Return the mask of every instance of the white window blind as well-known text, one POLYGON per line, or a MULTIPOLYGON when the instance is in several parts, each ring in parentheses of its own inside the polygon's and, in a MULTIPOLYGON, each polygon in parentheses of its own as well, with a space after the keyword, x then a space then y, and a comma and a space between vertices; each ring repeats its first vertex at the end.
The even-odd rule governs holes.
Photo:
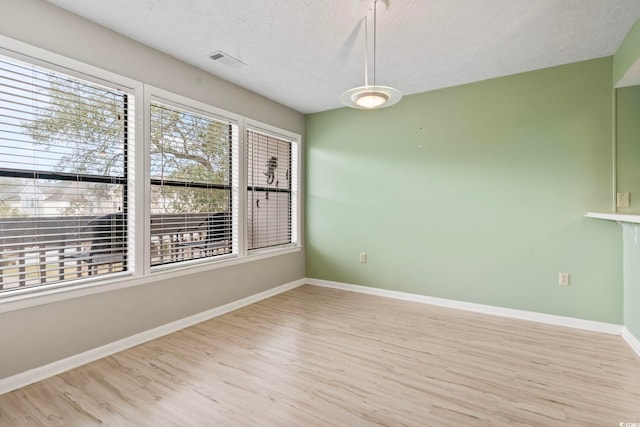
POLYGON ((236 124, 201 112, 153 101, 151 105, 150 171, 151 177, 151 265, 155 266, 201 258, 209 258, 234 253, 233 241, 234 231, 232 220, 233 200, 232 196, 233 174, 232 156, 238 137, 238 128, 236 124))
POLYGON ((92 276, 99 276, 128 269, 127 214, 127 152, 128 136, 133 133, 133 97, 116 89, 0 56, 0 194, 0 290, 41 286, 92 276))
POLYGON ((246 138, 247 160, 247 241, 249 251, 297 243, 296 227, 297 209, 297 145, 295 141, 261 132, 256 129, 247 129, 246 138))

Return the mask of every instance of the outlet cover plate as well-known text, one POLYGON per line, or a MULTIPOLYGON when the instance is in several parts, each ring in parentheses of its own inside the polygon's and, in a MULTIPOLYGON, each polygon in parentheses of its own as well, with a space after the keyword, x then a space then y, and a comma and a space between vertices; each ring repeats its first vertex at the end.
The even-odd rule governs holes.
POLYGON ((569 273, 565 272, 560 272, 558 278, 558 284, 562 286, 569 286, 570 282, 570 277, 569 273))
POLYGON ((626 192, 628 193, 617 193, 617 207, 622 208, 626 207, 630 207, 630 193, 626 192))

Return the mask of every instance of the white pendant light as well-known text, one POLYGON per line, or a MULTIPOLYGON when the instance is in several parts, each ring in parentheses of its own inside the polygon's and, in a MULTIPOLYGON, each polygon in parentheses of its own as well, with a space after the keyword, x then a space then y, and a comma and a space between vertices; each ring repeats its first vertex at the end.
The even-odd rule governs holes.
POLYGON ((386 86, 379 86, 375 84, 376 50, 376 30, 377 4, 378 0, 374 0, 373 9, 373 85, 369 85, 368 72, 368 33, 367 18, 365 18, 365 85, 351 89, 343 93, 340 97, 340 101, 345 105, 352 108, 363 109, 374 109, 387 107, 396 104, 402 98, 402 94, 396 89, 386 86))

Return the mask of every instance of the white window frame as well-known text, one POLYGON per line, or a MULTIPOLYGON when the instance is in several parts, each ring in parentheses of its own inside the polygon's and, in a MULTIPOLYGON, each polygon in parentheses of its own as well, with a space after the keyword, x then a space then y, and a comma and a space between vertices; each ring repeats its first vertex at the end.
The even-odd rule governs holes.
MULTIPOLYGON (((291 141, 292 147, 292 177, 291 181, 292 185, 291 194, 292 199, 291 226, 291 242, 287 244, 258 249, 247 250, 247 256, 258 256, 265 254, 277 252, 291 248, 299 248, 301 232, 300 224, 301 200, 300 194, 301 182, 300 172, 301 158, 301 136, 293 132, 287 131, 265 123, 250 119, 246 119, 243 131, 243 139, 245 138, 248 130, 252 130, 284 140, 291 141)), ((247 161, 245 158, 244 165, 245 169, 243 173, 246 181, 247 178, 247 161)), ((247 198, 247 182, 243 188, 244 194, 243 198, 246 202, 247 198)), ((248 233, 245 232, 245 247, 248 247, 248 233)), ((246 156, 246 143, 242 148, 246 156)), ((244 222, 245 228, 247 219, 245 215, 244 222)), ((248 213, 246 207, 244 213, 248 213)))
POLYGON ((241 159, 239 155, 240 151, 240 134, 242 127, 242 116, 234 114, 201 102, 149 85, 144 84, 144 121, 145 135, 144 139, 145 159, 144 173, 145 185, 145 217, 144 222, 147 239, 145 241, 144 265, 146 271, 153 273, 184 267, 215 262, 222 262, 236 258, 241 252, 239 251, 240 231, 237 226, 240 214, 239 207, 239 172, 241 159), (223 255, 213 258, 202 258, 179 262, 174 264, 167 264, 151 266, 151 250, 149 242, 150 236, 150 221, 151 217, 150 210, 151 197, 150 168, 150 158, 149 154, 150 146, 151 118, 150 107, 153 101, 163 104, 233 124, 236 128, 236 133, 232 147, 231 193, 232 215, 232 254, 223 255))
MULTIPOLYGON (((134 108, 132 110, 133 120, 129 120, 130 132, 129 136, 130 142, 139 140, 142 136, 142 113, 143 85, 138 81, 52 53, 0 35, 0 54, 7 57, 49 70, 107 87, 119 90, 133 97, 134 108)), ((135 179, 128 179, 127 186, 127 203, 128 207, 127 228, 127 271, 113 273, 103 276, 95 276, 68 281, 64 281, 21 289, 17 288, 9 290, 7 298, 0 294, 0 308, 5 299, 20 298, 36 296, 44 292, 90 287, 102 282, 128 277, 134 277, 139 274, 141 259, 141 252, 137 250, 135 242, 140 237, 137 233, 136 218, 139 213, 137 199, 141 193, 135 184, 135 179)), ((135 142, 127 144, 128 169, 127 176, 132 177, 141 169, 140 158, 135 142)))
POLYGON ((109 275, 104 277, 87 278, 0 293, 0 313, 136 286, 150 284, 169 279, 272 257, 298 252, 302 249, 301 238, 301 197, 302 153, 301 138, 299 134, 229 112, 206 103, 200 102, 88 64, 0 35, 0 54, 55 71, 124 91, 133 96, 134 102, 131 139, 127 150, 129 175, 127 187, 129 212, 127 225, 128 241, 128 271, 109 275), (180 106, 188 106, 238 124, 238 139, 233 168, 234 179, 232 197, 236 207, 233 211, 234 237, 234 252, 231 256, 187 261, 154 268, 150 268, 150 211, 149 207, 150 199, 150 160, 148 155, 150 126, 150 100, 156 97, 162 103, 173 102, 180 106), (297 164, 295 203, 292 202, 292 244, 247 252, 246 220, 247 216, 246 207, 247 192, 245 138, 247 127, 281 138, 292 140, 297 147, 295 160, 297 164))

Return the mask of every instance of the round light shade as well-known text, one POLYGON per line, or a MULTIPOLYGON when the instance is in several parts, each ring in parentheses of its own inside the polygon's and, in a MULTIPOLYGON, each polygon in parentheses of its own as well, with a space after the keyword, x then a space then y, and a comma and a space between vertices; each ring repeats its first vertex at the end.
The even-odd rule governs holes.
POLYGON ((349 90, 343 93, 340 97, 340 101, 345 105, 352 108, 365 109, 372 109, 388 107, 399 102, 403 95, 397 90, 393 88, 385 86, 361 86, 349 90))

